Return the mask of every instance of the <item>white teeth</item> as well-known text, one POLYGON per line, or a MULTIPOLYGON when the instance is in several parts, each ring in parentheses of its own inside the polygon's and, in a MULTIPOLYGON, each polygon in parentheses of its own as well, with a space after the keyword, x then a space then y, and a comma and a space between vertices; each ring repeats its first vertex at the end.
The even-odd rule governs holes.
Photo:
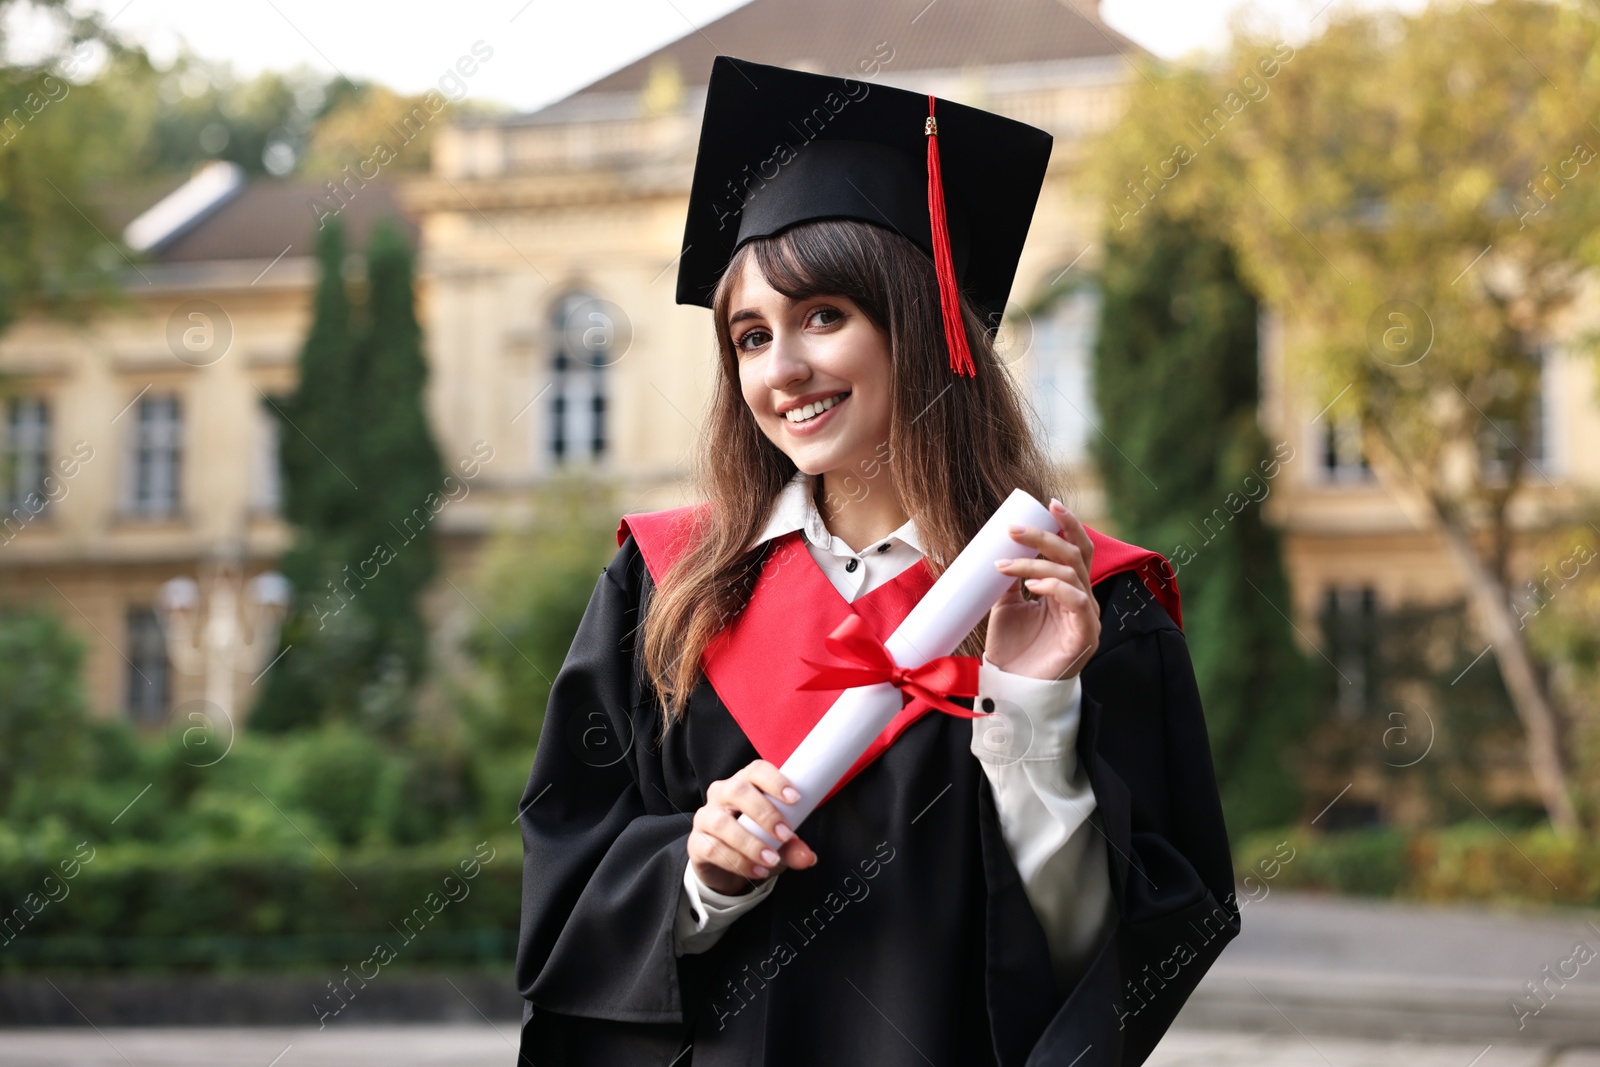
POLYGON ((803 422, 833 407, 849 394, 841 393, 786 412, 786 418, 792 423, 803 422))

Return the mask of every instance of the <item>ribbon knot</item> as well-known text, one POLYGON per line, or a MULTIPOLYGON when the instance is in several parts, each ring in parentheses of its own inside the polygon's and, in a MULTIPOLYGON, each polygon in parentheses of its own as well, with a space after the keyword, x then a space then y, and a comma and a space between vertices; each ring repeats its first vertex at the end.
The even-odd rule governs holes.
POLYGON ((937 710, 963 718, 974 718, 985 713, 966 708, 949 700, 951 696, 976 697, 978 690, 980 661, 977 657, 952 655, 937 657, 918 667, 906 668, 897 663, 882 641, 859 615, 850 614, 824 639, 827 649, 846 663, 823 663, 802 657, 803 662, 814 669, 813 675, 796 687, 805 690, 831 690, 853 688, 889 682, 909 696, 921 698, 937 710))

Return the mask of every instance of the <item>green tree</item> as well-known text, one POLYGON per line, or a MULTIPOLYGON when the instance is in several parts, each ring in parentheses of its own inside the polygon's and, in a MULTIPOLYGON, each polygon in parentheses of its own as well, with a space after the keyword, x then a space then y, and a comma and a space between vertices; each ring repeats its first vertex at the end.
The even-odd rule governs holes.
POLYGON ((227 63, 204 60, 183 49, 170 64, 158 68, 143 50, 131 48, 117 51, 92 81, 72 89, 72 103, 67 106, 93 177, 110 187, 106 195, 128 201, 128 184, 138 193, 148 186, 151 197, 169 189, 204 160, 223 160, 237 164, 253 176, 284 176, 298 165, 314 127, 352 87, 341 78, 326 79, 304 65, 288 72, 266 71, 242 79, 227 63))
POLYGON ((354 694, 362 682, 370 634, 359 611, 344 612, 338 584, 340 566, 353 557, 360 506, 357 425, 347 408, 359 391, 351 304, 344 277, 345 246, 342 227, 335 221, 318 232, 317 253, 320 270, 311 327, 299 357, 299 383, 292 396, 267 402, 280 420, 280 463, 283 487, 283 515, 296 531, 294 542, 279 564, 292 589, 291 604, 280 633, 280 655, 251 718, 256 729, 278 731, 316 723, 326 717, 330 706, 354 706, 354 694))
POLYGON ((458 651, 465 657, 451 677, 450 705, 460 709, 482 794, 486 826, 515 809, 541 729, 551 684, 563 663, 587 605, 616 549, 614 534, 620 506, 614 494, 602 491, 580 475, 545 485, 535 500, 536 520, 526 529, 498 531, 488 544, 471 583, 470 604, 461 607, 471 624, 458 651))
POLYGON ((1553 824, 1568 831, 1579 826, 1570 783, 1568 716, 1549 686, 1549 673, 1515 615, 1513 550, 1523 530, 1549 528, 1571 505, 1535 461, 1543 362, 1556 340, 1592 353, 1594 339, 1562 324, 1600 255, 1600 100, 1600 20, 1592 3, 1497 0, 1491 3, 1431 6, 1416 14, 1332 13, 1324 35, 1302 48, 1242 37, 1214 72, 1185 71, 1136 84, 1127 120, 1096 156, 1106 188, 1119 190, 1113 209, 1122 224, 1158 203, 1175 216, 1212 220, 1237 253, 1246 282, 1286 316, 1286 376, 1295 392, 1360 423, 1366 452, 1383 483, 1430 520, 1498 663, 1526 735, 1528 764, 1553 824))
POLYGON ((1229 247, 1199 227, 1151 213, 1135 227, 1108 235, 1101 277, 1101 318, 1093 359, 1094 396, 1104 432, 1095 454, 1118 532, 1168 555, 1183 595, 1185 630, 1203 700, 1230 831, 1237 834, 1290 821, 1299 815, 1301 790, 1284 757, 1308 727, 1310 708, 1305 667, 1286 620, 1267 605, 1289 603, 1277 536, 1263 521, 1261 506, 1293 448, 1268 446, 1257 425, 1257 302, 1240 281, 1229 247))
POLYGON ((361 602, 374 627, 379 647, 404 669, 407 681, 414 682, 422 676, 427 654, 427 629, 417 607, 418 597, 439 570, 432 521, 459 494, 457 478, 447 484, 442 461, 432 437, 423 401, 428 371, 415 309, 412 253, 403 236, 393 225, 381 224, 373 231, 368 248, 368 295, 364 333, 358 351, 359 387, 352 399, 362 486, 358 549, 366 548, 365 558, 394 556, 361 592, 361 602))
POLYGON ((449 503, 449 491, 422 405, 427 372, 415 313, 411 253, 393 227, 377 227, 370 242, 364 305, 354 306, 343 275, 344 243, 338 223, 330 222, 318 235, 320 272, 312 326, 300 356, 300 382, 293 397, 271 404, 283 422, 281 461, 285 485, 284 516, 296 527, 296 542, 280 564, 295 593, 280 639, 284 653, 252 718, 257 729, 279 731, 340 718, 362 719, 375 730, 396 733, 404 726, 413 689, 427 667, 427 635, 417 598, 438 570, 432 519, 449 503))
POLYGON ((118 275, 132 265, 120 248, 102 236, 95 203, 87 191, 91 150, 85 148, 68 106, 74 77, 82 77, 91 43, 117 47, 96 16, 73 17, 64 0, 42 0, 26 4, 11 0, 0 0, 0 330, 29 309, 70 314, 109 297, 118 275), (6 31, 21 12, 43 23, 56 37, 56 46, 31 62, 14 62, 6 31))
POLYGON ((0 814, 9 813, 16 790, 26 779, 70 776, 85 769, 86 704, 81 681, 82 644, 53 613, 38 608, 0 615, 0 814))

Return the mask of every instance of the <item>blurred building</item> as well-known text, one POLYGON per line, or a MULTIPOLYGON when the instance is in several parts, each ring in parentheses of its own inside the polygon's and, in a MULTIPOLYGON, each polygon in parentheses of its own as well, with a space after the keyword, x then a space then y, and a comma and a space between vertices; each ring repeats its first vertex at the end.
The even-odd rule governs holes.
MULTIPOLYGON (((398 185, 356 180, 337 189, 291 182, 248 182, 214 166, 132 224, 127 239, 147 253, 125 288, 126 307, 77 325, 28 321, 0 338, 0 369, 13 385, 4 412, 13 499, 83 441, 91 453, 42 513, 8 527, 0 550, 1 600, 54 603, 88 641, 90 696, 99 711, 159 720, 200 683, 170 675, 153 609, 159 583, 229 557, 252 573, 268 567, 290 537, 277 515, 273 428, 262 403, 293 388, 295 356, 308 323, 316 203, 338 205, 357 249, 374 218, 398 211, 413 224, 421 252, 421 315, 430 359, 429 414, 447 467, 485 441, 495 451, 469 496, 440 516, 447 570, 465 569, 496 524, 527 519, 542 484, 575 473, 612 488, 617 512, 672 506, 687 499, 684 475, 711 384, 713 336, 708 312, 674 304, 675 271, 708 73, 717 53, 935 93, 1015 117, 1055 134, 1054 155, 1015 284, 1003 343, 1017 373, 1028 381, 1056 459, 1073 470, 1079 510, 1092 519, 1103 510, 1085 445, 1098 432, 1087 377, 1097 302, 1092 290, 1063 301, 1044 317, 1022 311, 1067 272, 1097 265, 1105 206, 1083 189, 1084 137, 1117 121, 1140 48, 1101 22, 1095 0, 874 0, 756 0, 535 113, 438 130, 429 173, 398 185)), ((1458 582, 1426 525, 1374 482, 1350 427, 1334 423, 1282 379, 1278 318, 1263 316, 1263 420, 1269 435, 1293 451, 1264 506, 1284 529, 1295 602, 1271 607, 1293 617, 1310 645, 1328 612, 1359 629, 1384 605, 1455 596, 1458 582)), ((1548 357, 1545 438, 1536 458, 1556 495, 1600 481, 1600 422, 1588 367, 1554 350, 1548 357)), ((438 599, 436 612, 468 613, 460 600, 438 599)))
MULTIPOLYGON (((277 424, 266 405, 294 389, 297 355, 309 322, 316 216, 309 206, 328 195, 321 182, 250 181, 231 163, 210 163, 173 189, 110 195, 100 208, 138 257, 116 305, 82 323, 36 318, 21 321, 0 337, 0 504, 0 606, 30 603, 53 608, 80 634, 87 648, 85 687, 94 710, 157 724, 204 690, 204 678, 174 669, 158 617, 158 589, 171 577, 198 578, 205 596, 219 571, 246 579, 267 570, 290 542, 291 531, 278 515, 277 424)), ((388 185, 370 183, 342 212, 354 245, 361 246, 374 220, 393 217, 414 239, 416 232, 388 185)), ((239 706, 249 706, 255 661, 241 657, 235 689, 239 706)))
MULTIPOLYGON (((308 325, 317 219, 337 212, 356 251, 376 218, 399 214, 421 241, 420 308, 431 364, 429 412, 447 466, 485 442, 495 450, 469 495, 439 517, 447 572, 465 568, 495 522, 526 519, 540 485, 573 472, 614 486, 618 511, 673 505, 685 499, 684 472, 712 371, 709 314, 673 304, 673 285, 707 74, 716 52, 928 90, 1029 120, 1057 134, 1057 150, 1013 298, 1020 305, 1091 249, 1098 209, 1072 192, 1080 136, 1114 121, 1136 46, 1098 21, 1092 5, 1016 0, 1000 9, 974 0, 811 4, 758 0, 530 116, 437 132, 430 176, 401 185, 348 171, 334 183, 245 179, 230 164, 208 164, 178 189, 124 193, 102 206, 137 257, 119 306, 82 323, 26 320, 0 337, 5 465, 0 603, 52 604, 86 640, 88 696, 97 711, 157 723, 204 690, 201 679, 174 671, 164 650, 157 601, 161 583, 178 575, 204 579, 222 563, 247 576, 267 570, 291 537, 277 513, 276 426, 264 405, 294 388, 296 356, 308 325)), ((1079 299, 1040 323, 1018 314, 1008 343, 1021 372, 1032 374, 1055 449, 1064 463, 1080 460, 1090 424, 1086 358, 1093 302, 1079 299)), ((253 672, 242 671, 235 690, 248 707, 253 672)), ((437 612, 471 611, 441 598, 437 612)))

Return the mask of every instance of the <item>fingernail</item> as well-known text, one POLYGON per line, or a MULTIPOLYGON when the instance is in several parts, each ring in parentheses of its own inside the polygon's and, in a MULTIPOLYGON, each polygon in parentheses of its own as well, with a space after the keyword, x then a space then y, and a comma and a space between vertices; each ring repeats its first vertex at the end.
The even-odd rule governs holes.
POLYGON ((1051 504, 1055 507, 1059 508, 1064 511, 1066 510, 1065 505, 1056 498, 1052 497, 1051 500, 1051 504))
POLYGON ((1025 531, 1026 527, 1022 525, 1013 523, 1013 524, 1008 525, 1008 532, 1015 534, 1023 533, 1025 531))
POLYGON ((756 878, 765 878, 769 872, 767 868, 759 865, 754 865, 752 868, 752 872, 756 878))
POLYGON ((782 792, 783 798, 787 803, 793 804, 798 802, 801 798, 800 794, 794 787, 785 787, 782 792))
POLYGON ((776 825, 775 834, 781 842, 786 842, 790 840, 795 836, 793 831, 784 823, 780 823, 776 825))
POLYGON ((1006 559, 1000 559, 995 561, 996 569, 1003 569, 1013 561, 1008 558, 1006 559))
POLYGON ((760 855, 763 861, 769 865, 775 865, 779 862, 779 858, 778 854, 769 849, 763 849, 760 855))

